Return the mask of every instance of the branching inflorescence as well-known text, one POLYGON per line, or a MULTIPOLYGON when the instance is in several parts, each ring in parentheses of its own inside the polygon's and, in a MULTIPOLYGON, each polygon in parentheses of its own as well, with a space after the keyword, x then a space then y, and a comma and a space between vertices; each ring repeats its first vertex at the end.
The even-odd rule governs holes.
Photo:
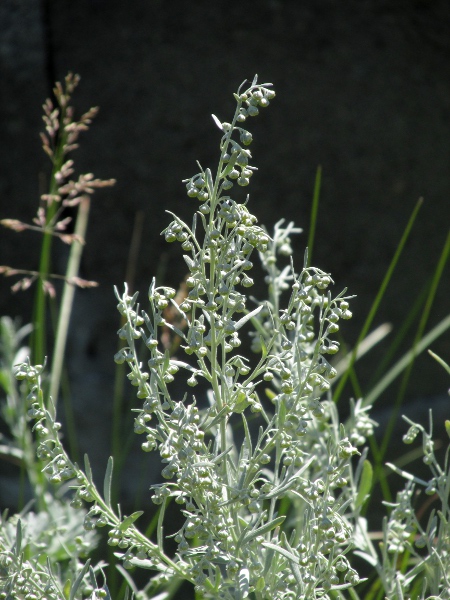
POLYGON ((139 567, 156 570, 162 578, 180 577, 191 582, 203 597, 237 600, 251 596, 259 600, 330 598, 329 591, 349 589, 360 581, 346 556, 352 547, 353 533, 362 500, 357 490, 362 468, 361 462, 354 473, 351 462, 374 425, 359 402, 353 405, 352 417, 343 428, 330 395, 331 381, 337 374, 329 359, 340 347, 333 337, 339 328, 339 320, 351 318, 348 299, 344 292, 333 298, 328 290, 332 280, 328 274, 306 263, 298 274, 291 263, 280 269, 278 260, 291 255, 290 236, 300 231, 291 224, 278 223, 271 237, 246 206, 229 195, 235 184, 246 188, 255 172, 249 148, 253 135, 242 125, 276 96, 270 84, 259 84, 256 77, 246 90, 243 83, 235 96, 237 107, 230 123, 213 118, 221 133, 219 165, 215 177, 208 167, 185 181, 188 196, 200 203, 190 226, 171 212, 173 220, 163 232, 167 242, 180 242, 188 271, 186 295, 177 303, 175 289, 150 284, 148 313, 140 308, 136 295, 116 292, 119 313, 126 319, 118 335, 126 344, 115 356, 116 363, 128 363, 128 377, 143 405, 136 412, 134 431, 144 436, 142 450, 160 452, 163 482, 152 486, 154 503, 160 507, 156 541, 149 540, 133 524, 142 512, 124 517, 111 506, 110 486, 112 459, 108 465, 103 495, 98 491, 91 477, 88 461, 84 472, 69 459, 59 440, 55 413, 43 399, 40 381, 42 368, 23 364, 17 368, 17 377, 29 381, 29 416, 37 421, 38 453, 52 482, 70 480, 76 491, 71 505, 76 508, 91 504, 85 519, 85 528, 109 527, 109 544, 116 548, 125 568, 139 567), (179 550, 170 558, 164 548, 163 526, 165 509, 170 498, 179 506, 185 521, 173 535, 179 550), (258 253, 266 273, 269 300, 249 305, 248 289, 254 284, 249 272, 258 253), (201 410, 191 392, 181 399, 171 384, 176 378, 186 384, 186 390, 194 389, 202 379, 208 386, 209 407, 201 410), (186 360, 174 357, 160 339, 167 328, 179 337, 186 360), (243 330, 253 326, 252 345, 258 357, 254 364, 239 353, 243 330), (240 425, 244 440, 239 444, 234 441, 231 421, 240 425), (175 319, 166 319, 168 306, 177 313, 185 326, 177 328, 175 319))
POLYGON ((208 167, 186 181, 187 195, 201 202, 190 226, 176 216, 164 232, 167 242, 180 241, 189 273, 186 281, 189 292, 180 305, 175 302, 175 289, 150 285, 150 315, 140 309, 136 296, 118 295, 120 312, 127 320, 119 335, 127 344, 116 356, 116 361, 129 363, 131 381, 144 403, 135 420, 135 432, 145 435, 143 451, 159 450, 164 466, 162 475, 168 482, 154 486, 153 502, 164 505, 170 496, 181 506, 186 522, 175 536, 178 546, 178 560, 188 566, 198 590, 225 598, 245 597, 249 590, 264 598, 310 597, 315 593, 357 583, 358 577, 344 557, 352 532, 346 516, 350 505, 343 490, 348 483, 350 458, 358 451, 338 425, 334 407, 320 401, 336 372, 325 357, 338 351, 338 344, 329 337, 339 329, 338 320, 352 316, 344 294, 334 299, 326 291, 332 279, 319 269, 305 267, 298 276, 290 265, 280 273, 276 266, 278 254, 290 254, 289 233, 295 233, 292 224, 285 228, 279 223, 272 240, 246 206, 228 195, 235 184, 247 186, 255 170, 248 147, 253 136, 241 125, 276 96, 269 85, 257 83, 256 78, 249 88, 235 95, 237 106, 231 124, 214 119, 222 133, 219 164, 215 178, 208 167), (170 386, 176 375, 186 371, 186 384, 194 388, 202 377, 211 388, 209 409, 200 412, 194 401, 174 399, 170 386), (245 291, 254 284, 249 274, 254 253, 259 253, 268 274, 270 300, 250 309, 245 291), (173 358, 161 347, 159 331, 165 326, 181 337, 183 351, 196 360, 185 362, 173 358), (254 369, 245 357, 238 354, 242 328, 250 322, 255 326, 254 345, 261 357, 254 369), (300 522, 293 524, 279 512, 280 499, 290 494, 302 506, 300 522), (240 452, 233 443, 229 422, 234 413, 240 414, 245 434, 240 452), (170 303, 188 325, 182 332, 164 318, 164 312, 170 303), (146 369, 141 362, 136 344, 141 339, 151 352, 146 369), (247 422, 248 413, 259 415, 261 425, 253 437, 247 422), (268 382, 273 383, 272 410, 265 409, 263 398, 268 382), (286 308, 279 308, 283 291, 291 289, 286 308))

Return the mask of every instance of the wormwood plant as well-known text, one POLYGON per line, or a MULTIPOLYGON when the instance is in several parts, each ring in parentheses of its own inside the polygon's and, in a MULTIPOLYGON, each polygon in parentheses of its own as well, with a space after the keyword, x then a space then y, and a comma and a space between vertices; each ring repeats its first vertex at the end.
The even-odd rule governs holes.
MULTIPOLYGON (((141 309, 137 295, 115 289, 119 311, 125 321, 118 333, 124 345, 114 359, 129 366, 128 377, 142 405, 135 409, 134 431, 143 437, 142 451, 160 454, 162 482, 151 485, 151 498, 160 511, 154 540, 135 526, 143 511, 126 516, 111 502, 112 457, 108 463, 102 493, 95 484, 87 456, 83 469, 72 461, 62 445, 54 404, 41 388, 45 365, 33 366, 28 359, 15 367, 15 378, 26 381, 28 410, 37 438, 37 455, 50 482, 59 485, 67 482, 74 491, 70 503, 76 511, 84 511, 84 530, 107 527, 109 543, 122 563, 121 570, 137 598, 148 598, 152 591, 177 579, 192 582, 198 598, 273 600, 359 597, 355 587, 362 582, 351 561, 354 548, 373 566, 380 579, 367 596, 401 599, 413 582, 420 581, 417 599, 449 589, 448 462, 440 469, 432 451, 431 437, 415 424, 406 441, 421 429, 432 474, 427 490, 438 490, 443 506, 424 529, 411 513, 412 483, 424 484, 412 476, 385 523, 381 557, 374 546, 360 512, 370 491, 370 468, 363 447, 374 426, 362 401, 352 402, 350 417, 341 425, 330 385, 338 374, 329 359, 340 350, 335 337, 342 320, 350 319, 349 298, 344 292, 332 296, 330 275, 309 264, 306 252, 303 267, 297 271, 291 259, 290 237, 299 231, 292 223, 279 222, 270 236, 248 209, 248 197, 241 203, 235 193, 248 185, 256 169, 250 164, 252 135, 243 125, 276 97, 270 84, 259 84, 256 77, 247 89, 243 83, 235 95, 236 107, 231 123, 212 117, 221 132, 219 162, 215 174, 207 167, 185 181, 188 196, 198 203, 190 225, 171 212, 172 220, 163 233, 168 242, 180 242, 188 272, 186 293, 180 301, 173 288, 150 284, 147 310, 141 309), (266 274, 268 297, 263 302, 250 297, 252 261, 259 256, 266 274), (136 567, 156 572, 144 590, 138 591, 130 573, 136 567), (177 531, 164 519, 169 501, 178 506, 183 519, 177 531), (185 360, 173 355, 162 340, 169 330, 178 337, 185 360), (249 328, 256 357, 253 362, 239 353, 243 335, 249 328), (398 559, 415 551, 415 567, 398 569, 398 559), (173 538, 178 550, 169 555, 165 534, 173 538), (208 390, 207 401, 194 389, 202 381, 208 390), (423 547, 429 550, 425 556, 414 549, 423 547)), ((14 536, 9 525, 10 548, 4 543, 1 554, 2 598, 97 598, 110 596, 106 584, 97 581, 96 570, 87 563, 64 588, 49 562, 28 560, 22 548, 24 519, 18 518, 14 536)))

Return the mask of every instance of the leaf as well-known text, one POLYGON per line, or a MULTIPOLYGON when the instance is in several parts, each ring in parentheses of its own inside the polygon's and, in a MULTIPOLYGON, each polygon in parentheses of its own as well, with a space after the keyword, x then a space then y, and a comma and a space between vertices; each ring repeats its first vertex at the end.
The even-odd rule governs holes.
POLYGON ((247 461, 252 454, 252 446, 251 437, 248 426, 247 421, 243 413, 242 418, 245 433, 245 437, 242 443, 240 455, 240 460, 247 461))
MULTIPOLYGON (((126 569, 119 564, 118 565, 117 563, 116 568, 127 582, 129 587, 134 595, 137 596, 139 590, 138 589, 133 579, 126 569)), ((128 592, 128 587, 126 591, 128 592)))
POLYGON ((90 565, 89 572, 89 576, 90 584, 94 590, 97 586, 97 583, 94 570, 90 565))
POLYGON ((89 458, 87 454, 84 455, 85 474, 87 479, 90 484, 93 484, 93 480, 91 467, 90 465, 89 458))
POLYGON ((64 585, 63 590, 63 594, 66 599, 68 599, 70 594, 71 585, 71 581, 69 578, 64 585))
POLYGON ((263 309, 263 305, 261 305, 243 317, 236 323, 235 327, 235 331, 237 331, 246 323, 255 316, 263 309))
POLYGON ((211 115, 217 127, 222 131, 223 131, 223 127, 222 124, 218 118, 213 114, 211 115))
POLYGON ((430 350, 428 350, 428 352, 447 372, 450 376, 450 366, 441 358, 433 352, 430 350))
POLYGON ((269 542, 262 542, 262 546, 269 548, 282 555, 290 561, 297 565, 299 565, 299 559, 293 554, 287 550, 275 544, 273 544, 269 542))
POLYGON ((249 593, 249 570, 245 568, 244 568, 240 570, 238 578, 239 586, 240 591, 241 593, 240 597, 243 599, 247 598, 249 593))
POLYGON ((210 194, 212 196, 214 189, 214 185, 212 177, 211 171, 208 167, 205 172, 206 180, 207 187, 210 194))
POLYGON ((108 507, 111 508, 111 487, 113 471, 113 458, 111 455, 108 460, 106 471, 104 479, 104 486, 103 491, 104 499, 108 507))
POLYGON ((129 563, 130 563, 135 566, 146 569, 155 569, 155 565, 153 560, 145 559, 138 559, 137 557, 133 557, 129 559, 129 563))
POLYGON ((233 169, 236 163, 237 158, 239 153, 235 152, 237 153, 232 154, 230 159, 223 170, 220 175, 220 178, 225 178, 233 169))
POLYGON ((309 466, 315 459, 315 455, 312 455, 301 468, 296 471, 296 473, 286 480, 279 485, 272 489, 270 493, 265 496, 267 499, 271 499, 273 497, 285 492, 285 491, 289 490, 293 483, 309 466))
POLYGON ((119 530, 123 532, 127 530, 143 513, 145 511, 137 511, 126 517, 125 517, 121 524, 119 526, 119 530))
POLYGON ((286 517, 284 515, 278 517, 256 529, 248 533, 242 540, 241 545, 243 545, 247 543, 251 540, 258 536, 263 535, 274 529, 283 523, 286 517))
POLYGON ((270 399, 268 400, 272 400, 276 397, 276 393, 272 390, 269 388, 265 388, 265 391, 264 389, 266 396, 270 399))
POLYGON ((386 466, 393 470, 395 472, 399 475, 408 480, 417 483, 426 487, 429 483, 399 468, 391 463, 386 463, 386 466))
POLYGON ((16 539, 14 551, 14 554, 18 557, 20 556, 22 548, 22 526, 21 519, 18 519, 17 523, 16 532, 16 539))
POLYGON ((364 460, 364 462, 358 491, 355 503, 355 507, 358 508, 362 506, 370 493, 372 485, 373 475, 373 469, 371 464, 369 460, 364 460))
POLYGON ((192 270, 196 265, 195 261, 187 255, 183 255, 183 257, 189 269, 192 270))
POLYGON ((90 562, 89 558, 79 573, 76 579, 70 589, 69 600, 75 600, 76 595, 79 588, 89 568, 90 562))
POLYGON ((303 584, 303 580, 298 566, 294 561, 290 561, 290 566, 293 574, 296 580, 298 585, 300 586, 303 584))

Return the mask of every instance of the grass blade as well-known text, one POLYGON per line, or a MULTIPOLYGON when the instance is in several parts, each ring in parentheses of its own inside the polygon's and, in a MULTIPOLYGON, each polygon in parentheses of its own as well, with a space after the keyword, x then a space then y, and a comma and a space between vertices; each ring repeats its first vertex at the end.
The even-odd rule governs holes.
POLYGON ((316 173, 312 204, 311 210, 311 214, 307 248, 307 267, 311 266, 311 262, 313 253, 314 239, 315 235, 317 218, 320 194, 321 184, 322 168, 319 164, 316 173))
POLYGON ((443 334, 446 330, 450 328, 450 314, 442 320, 418 343, 416 347, 408 351, 388 372, 383 378, 366 396, 363 403, 366 406, 372 404, 381 394, 401 373, 407 366, 411 360, 422 352, 435 340, 443 334))
POLYGON ((111 490, 112 486, 113 464, 113 458, 111 455, 108 460, 107 466, 104 479, 104 490, 103 488, 104 499, 108 507, 111 508, 111 490))
MULTIPOLYGON (((64 360, 70 317, 73 305, 75 290, 75 286, 66 281, 78 275, 83 248, 83 244, 76 240, 74 240, 71 246, 69 259, 67 269, 58 321, 51 373, 50 394, 56 406, 57 406, 59 390, 64 360)), ((89 214, 90 204, 90 199, 86 196, 79 205, 75 229, 75 233, 82 239, 85 238, 89 214)))

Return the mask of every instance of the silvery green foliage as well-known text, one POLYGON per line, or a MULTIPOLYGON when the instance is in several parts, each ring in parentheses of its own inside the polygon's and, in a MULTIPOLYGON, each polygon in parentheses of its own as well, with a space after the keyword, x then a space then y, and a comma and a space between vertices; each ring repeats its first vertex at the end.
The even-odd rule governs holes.
POLYGON ((91 504, 83 522, 86 530, 107 526, 109 542, 127 570, 136 566, 156 571, 158 582, 180 577, 193 583, 199 596, 227 600, 268 600, 328 598, 359 583, 359 576, 347 560, 364 495, 359 490, 363 462, 353 473, 351 461, 374 426, 360 402, 352 403, 352 414, 346 426, 341 425, 329 389, 336 372, 328 359, 339 350, 334 337, 341 319, 351 318, 348 299, 343 293, 333 298, 328 289, 332 281, 328 274, 306 263, 298 274, 292 264, 279 268, 279 259, 290 255, 290 236, 299 231, 291 224, 278 223, 271 238, 247 207, 228 194, 235 184, 246 187, 255 170, 249 148, 253 136, 241 125, 275 97, 269 84, 258 84, 256 78, 248 89, 235 93, 236 109, 231 123, 215 121, 222 133, 219 164, 215 177, 208 167, 185 181, 188 196, 200 203, 190 226, 174 215, 164 234, 167 241, 181 243, 188 271, 186 296, 179 302, 174 289, 152 283, 149 290, 149 311, 142 310, 135 295, 117 293, 119 311, 126 321, 118 334, 125 344, 115 357, 117 363, 128 363, 130 380, 143 404, 136 411, 134 431, 144 437, 141 449, 160 453, 164 483, 152 485, 152 501, 160 507, 156 541, 149 539, 134 526, 142 511, 125 516, 111 506, 112 458, 109 462, 102 495, 94 484, 87 458, 84 471, 70 460, 61 443, 54 407, 44 399, 41 382, 43 367, 23 363, 16 368, 16 377, 27 381, 29 417, 36 421, 37 451, 47 476, 54 484, 69 480, 75 492, 71 505, 76 509, 91 504), (170 498, 178 505, 185 520, 180 530, 172 534, 179 548, 174 558, 165 553, 163 528, 166 505, 170 498), (261 302, 248 298, 247 291, 253 284, 250 272, 258 252, 267 273, 268 301, 261 302), (179 336, 186 359, 174 358, 160 339, 170 331, 179 336), (243 332, 253 327, 254 364, 238 352, 243 332), (209 408, 199 410, 194 389, 202 379, 209 389, 209 408), (181 399, 173 384, 175 378, 193 392, 181 399), (231 425, 240 426, 244 440, 235 442, 231 425), (178 318, 167 318, 169 308, 178 318))
MULTIPOLYGON (((404 444, 412 444, 420 433, 422 437, 423 461, 428 467, 431 475, 430 480, 424 480, 389 463, 387 465, 406 480, 405 488, 397 494, 396 501, 392 503, 383 502, 390 510, 389 517, 385 518, 383 524, 383 542, 381 546, 381 557, 376 551, 361 521, 358 536, 358 554, 375 567, 387 598, 394 600, 402 600, 409 592, 418 579, 421 583, 414 596, 421 599, 431 599, 448 600, 450 596, 450 509, 449 505, 450 485, 450 445, 446 450, 443 468, 439 463, 435 455, 432 434, 432 416, 430 410, 430 433, 426 431, 423 426, 403 417, 410 427, 403 437, 404 444), (397 565, 406 551, 410 556, 409 568, 400 572, 397 565), (434 500, 431 510, 427 510, 427 497, 434 500)), ((449 436, 450 434, 450 422, 447 423, 449 436)))
MULTIPOLYGON (((164 232, 167 242, 180 241, 189 272, 187 297, 177 304, 174 289, 152 284, 149 291, 150 313, 141 310, 136 295, 117 295, 125 324, 118 334, 127 344, 116 356, 116 361, 129 363, 129 378, 143 404, 135 420, 135 432, 144 436, 143 451, 159 451, 164 467, 161 474, 167 482, 153 486, 153 501, 163 509, 170 497, 180 506, 186 522, 174 536, 179 548, 175 562, 192 575, 197 591, 208 597, 238 599, 254 593, 256 598, 327 598, 330 590, 351 587, 360 580, 346 558, 352 540, 352 496, 350 460, 358 451, 339 421, 332 401, 320 402, 336 373, 326 357, 337 353, 338 343, 330 337, 339 329, 338 321, 351 317, 347 298, 342 294, 333 299, 327 290, 332 279, 320 269, 305 266, 298 275, 290 264, 280 272, 277 266, 278 254, 290 254, 289 235, 297 230, 278 223, 272 240, 244 204, 227 195, 235 182, 245 187, 254 173, 248 148, 252 135, 239 125, 275 96, 268 85, 258 85, 255 79, 251 87, 234 95, 238 105, 231 123, 216 122, 222 133, 219 165, 215 178, 208 167, 186 181, 187 194, 201 203, 190 226, 176 216, 164 232), (253 255, 259 252, 268 274, 269 301, 250 307, 245 291, 254 283, 250 276, 253 255), (201 378, 210 386, 210 408, 200 412, 194 395, 180 399, 170 386, 177 376, 194 389, 201 378), (160 343, 160 332, 167 327, 180 336, 188 362, 172 358, 160 343), (255 326, 254 346, 260 355, 253 369, 246 358, 238 354, 243 326, 255 326), (228 423, 234 414, 240 417, 245 437, 238 452, 228 423), (185 330, 175 327, 165 316, 170 305, 186 324, 185 330), (279 512, 284 497, 289 497, 295 508, 292 517, 279 512), (259 429, 252 436, 247 418, 259 419, 259 429), (274 388, 268 409, 264 407, 265 387, 274 388), (143 362, 137 342, 145 343, 150 354, 143 362), (282 291, 287 296, 282 308, 282 291)), ((142 562, 131 550, 124 557, 131 565, 142 562)))
POLYGON ((347 300, 342 294, 333 299, 327 289, 332 279, 323 271, 305 266, 298 275, 291 265, 279 272, 277 265, 278 254, 290 254, 289 235, 297 230, 278 223, 272 240, 245 205, 227 194, 234 184, 247 187, 255 169, 249 164, 252 135, 240 125, 268 104, 275 94, 268 85, 258 85, 256 77, 251 86, 235 95, 237 106, 231 123, 216 122, 222 132, 220 161, 215 178, 207 168, 186 181, 188 196, 201 202, 190 227, 176 216, 164 232, 167 242, 180 241, 189 272, 187 297, 178 305, 173 288, 149 286, 150 313, 140 310, 136 295, 118 294, 119 310, 127 321, 118 334, 127 344, 116 356, 116 361, 129 363, 129 378, 143 403, 135 419, 135 432, 146 436, 141 448, 146 452, 157 450, 162 458, 164 484, 153 485, 153 501, 161 507, 157 542, 151 542, 133 526, 141 512, 125 517, 113 511, 110 498, 111 460, 107 468, 103 497, 93 483, 88 461, 84 472, 68 458, 60 442, 53 408, 44 405, 40 379, 42 369, 25 363, 16 369, 16 377, 29 381, 29 416, 37 421, 35 429, 39 438, 38 454, 52 483, 75 479, 74 508, 93 503, 84 520, 86 530, 108 525, 110 545, 117 547, 126 569, 135 566, 157 570, 165 579, 176 576, 190 580, 205 597, 243 599, 252 594, 257 598, 327 598, 329 590, 350 588, 360 580, 345 557, 351 546, 355 491, 350 462, 363 438, 361 424, 366 414, 356 406, 350 434, 339 424, 336 410, 330 399, 320 402, 336 373, 326 357, 335 353, 339 346, 330 336, 338 330, 338 320, 351 317, 347 300), (164 554, 163 526, 164 510, 169 497, 179 504, 186 521, 174 536, 179 550, 173 560, 164 554), (254 252, 259 252, 268 274, 269 301, 250 308, 245 291, 254 283, 249 275, 254 252), (211 389, 209 409, 200 412, 194 397, 179 399, 171 392, 171 383, 184 372, 187 385, 194 388, 202 377, 211 389), (236 352, 241 343, 241 329, 253 323, 257 332, 253 342, 260 355, 255 367, 236 352), (174 359, 161 346, 160 333, 166 327, 181 337, 189 362, 174 359), (234 414, 241 419, 245 436, 239 451, 233 442, 230 420, 234 414), (164 316, 169 303, 186 323, 186 328, 178 328, 164 316), (150 352, 144 367, 136 341, 143 341, 150 352), (249 415, 260 420, 259 430, 253 436, 246 421, 249 415), (281 502, 288 496, 293 508, 288 515, 280 513, 281 502), (270 385, 274 391, 266 390, 271 402, 264 408, 265 389, 270 385), (281 308, 283 291, 287 294, 285 308, 281 308))
POLYGON ((98 564, 95 570, 89 567, 89 563, 83 564, 82 559, 86 557, 97 544, 95 532, 85 532, 83 525, 83 511, 75 511, 65 502, 46 494, 45 499, 46 506, 40 512, 26 511, 8 518, 5 514, 0 520, 0 598, 5 599, 16 598, 59 600, 65 600, 70 593, 73 598, 108 598, 107 588, 98 588, 95 573, 102 567, 98 564))

